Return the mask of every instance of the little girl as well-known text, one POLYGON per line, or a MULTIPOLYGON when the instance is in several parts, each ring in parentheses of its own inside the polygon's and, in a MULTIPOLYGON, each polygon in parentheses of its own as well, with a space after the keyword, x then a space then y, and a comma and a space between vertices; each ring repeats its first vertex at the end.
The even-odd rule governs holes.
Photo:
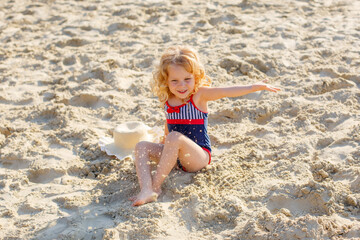
POLYGON ((154 73, 152 85, 153 92, 157 95, 165 111, 166 116, 165 129, 165 135, 163 143, 155 143, 143 141, 138 143, 135 148, 135 160, 136 170, 140 187, 140 193, 136 196, 132 197, 133 206, 138 206, 149 202, 156 201, 161 192, 161 185, 170 172, 176 165, 185 171, 190 172, 195 172, 200 170, 211 163, 211 151, 210 140, 207 132, 208 116, 208 111, 207 102, 226 97, 236 97, 262 90, 276 92, 281 89, 266 84, 266 81, 246 86, 218 87, 210 87, 211 80, 205 73, 204 69, 199 60, 197 53, 192 48, 176 46, 168 48, 162 56, 158 67, 154 73), (154 161, 157 165, 156 173, 152 176, 151 171, 150 161, 154 161))

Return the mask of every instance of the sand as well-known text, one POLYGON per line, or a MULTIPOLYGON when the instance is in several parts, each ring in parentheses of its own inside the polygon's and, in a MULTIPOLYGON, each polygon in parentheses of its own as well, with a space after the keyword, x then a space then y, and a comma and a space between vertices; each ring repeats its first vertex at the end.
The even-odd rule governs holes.
POLYGON ((312 0, 278 1, 274 0, 208 1, 111 0, 107 1, 56 0, 3 0, 0 6, 0 239, 359 239, 360 227, 360 0, 312 0), (112 129, 118 124, 128 121, 142 121, 151 127, 163 126, 164 116, 157 100, 150 91, 149 83, 155 64, 165 48, 177 44, 191 45, 198 50, 214 86, 244 85, 267 79, 274 85, 282 88, 281 93, 260 92, 237 98, 223 99, 210 103, 209 132, 213 147, 213 163, 198 173, 187 173, 174 169, 164 183, 163 192, 157 202, 134 208, 127 198, 139 191, 133 159, 117 159, 101 151, 97 141, 104 136, 111 137, 112 129))

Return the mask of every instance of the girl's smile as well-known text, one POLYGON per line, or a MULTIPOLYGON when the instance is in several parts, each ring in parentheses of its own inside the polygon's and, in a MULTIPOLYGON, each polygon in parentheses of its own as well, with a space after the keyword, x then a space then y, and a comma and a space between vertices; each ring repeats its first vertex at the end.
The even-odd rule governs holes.
POLYGON ((182 100, 187 98, 192 93, 193 93, 195 86, 195 80, 193 74, 189 73, 185 68, 179 65, 171 64, 173 65, 169 65, 168 70, 168 85, 171 93, 177 98, 182 100))
POLYGON ((184 94, 188 91, 186 90, 182 91, 177 91, 181 94, 184 94))

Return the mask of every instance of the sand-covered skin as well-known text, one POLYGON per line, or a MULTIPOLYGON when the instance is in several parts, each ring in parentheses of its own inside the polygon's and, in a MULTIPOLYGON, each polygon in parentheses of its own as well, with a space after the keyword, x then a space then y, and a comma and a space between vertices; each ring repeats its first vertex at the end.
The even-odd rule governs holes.
POLYGON ((360 1, 341 0, 249 1, 149 1, 3 0, 0 6, 0 239, 277 239, 357 239, 360 233, 360 1), (128 198, 139 191, 133 159, 118 160, 101 152, 98 141, 101 136, 111 136, 111 130, 118 124, 131 120, 143 121, 150 126, 162 126, 164 117, 156 98, 151 94, 149 84, 155 64, 165 48, 176 44, 192 45, 198 50, 214 86, 227 86, 235 84, 247 84, 266 79, 283 90, 277 94, 265 92, 210 103, 209 132, 213 146, 213 163, 201 172, 192 174, 174 170, 164 184, 163 191, 157 202, 134 208, 128 198))

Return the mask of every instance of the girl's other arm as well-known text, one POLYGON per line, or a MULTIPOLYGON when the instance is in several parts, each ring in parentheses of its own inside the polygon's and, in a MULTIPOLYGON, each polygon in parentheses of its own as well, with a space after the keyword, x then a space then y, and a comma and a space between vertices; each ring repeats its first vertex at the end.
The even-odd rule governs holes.
POLYGON ((164 135, 160 143, 164 144, 165 142, 166 136, 167 136, 169 132, 168 129, 167 122, 165 121, 164 131, 164 135))
POLYGON ((264 81, 250 85, 241 86, 223 87, 214 87, 216 88, 209 87, 205 87, 201 88, 201 98, 205 100, 206 101, 211 101, 219 99, 226 97, 237 97, 241 96, 258 91, 265 90, 273 92, 277 92, 281 89, 276 87, 266 84, 267 80, 264 80, 264 81))

